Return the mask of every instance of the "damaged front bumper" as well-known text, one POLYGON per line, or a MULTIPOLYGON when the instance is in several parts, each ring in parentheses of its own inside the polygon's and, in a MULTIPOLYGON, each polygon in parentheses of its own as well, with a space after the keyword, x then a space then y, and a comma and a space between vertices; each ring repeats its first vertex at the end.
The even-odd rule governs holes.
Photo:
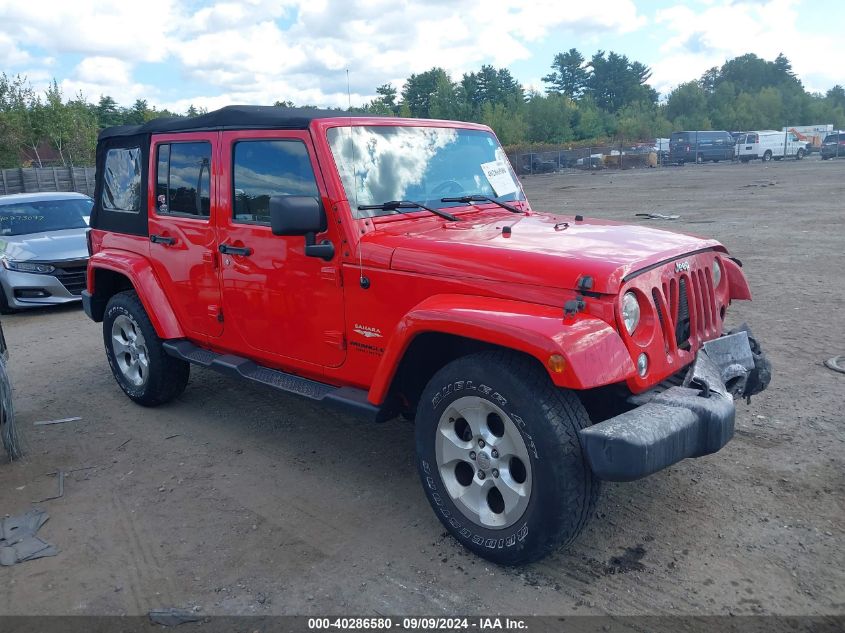
POLYGON ((631 481, 649 475, 688 457, 697 457, 718 451, 733 437, 735 410, 734 398, 749 397, 767 388, 771 378, 770 363, 747 327, 743 326, 739 330, 705 343, 684 378, 683 385, 649 391, 629 398, 636 408, 582 430, 580 434, 582 445, 593 473, 601 479, 612 481, 631 481))

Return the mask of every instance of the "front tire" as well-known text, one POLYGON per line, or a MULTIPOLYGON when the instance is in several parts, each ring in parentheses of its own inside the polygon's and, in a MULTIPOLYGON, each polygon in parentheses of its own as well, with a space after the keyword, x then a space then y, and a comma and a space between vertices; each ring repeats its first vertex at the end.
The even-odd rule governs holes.
POLYGON ((801 160, 804 158, 805 154, 805 150, 801 148, 799 148, 796 154, 796 158, 797 160, 801 160))
POLYGON ((103 321, 103 334, 107 358, 115 379, 129 398, 144 406, 156 406, 169 401, 181 394, 188 382, 190 367, 188 363, 167 355, 159 338, 140 300, 134 291, 125 291, 114 295, 108 302, 103 321))
POLYGON ((594 478, 581 448, 578 431, 590 425, 586 411, 572 392, 555 388, 545 371, 532 360, 507 351, 477 353, 454 361, 438 371, 425 388, 418 407, 415 430, 418 468, 426 496, 441 522, 457 541, 478 555, 499 564, 514 565, 538 560, 558 547, 573 542, 593 514, 601 483, 594 478))

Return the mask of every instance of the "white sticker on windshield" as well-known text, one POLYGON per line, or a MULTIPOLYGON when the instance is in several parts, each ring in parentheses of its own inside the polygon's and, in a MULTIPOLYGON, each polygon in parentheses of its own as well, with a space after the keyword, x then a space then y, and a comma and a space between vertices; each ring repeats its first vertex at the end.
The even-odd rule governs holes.
POLYGON ((481 164, 482 171, 495 192, 496 196, 503 196, 517 191, 518 187, 507 164, 501 160, 497 160, 490 162, 481 164))

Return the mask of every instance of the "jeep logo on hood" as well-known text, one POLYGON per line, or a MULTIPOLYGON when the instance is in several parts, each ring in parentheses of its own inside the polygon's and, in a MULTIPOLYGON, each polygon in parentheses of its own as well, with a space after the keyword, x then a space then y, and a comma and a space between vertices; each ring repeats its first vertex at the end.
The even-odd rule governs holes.
POLYGON ((681 262, 675 262, 675 272, 677 273, 684 272, 688 272, 690 269, 690 265, 688 261, 681 262))

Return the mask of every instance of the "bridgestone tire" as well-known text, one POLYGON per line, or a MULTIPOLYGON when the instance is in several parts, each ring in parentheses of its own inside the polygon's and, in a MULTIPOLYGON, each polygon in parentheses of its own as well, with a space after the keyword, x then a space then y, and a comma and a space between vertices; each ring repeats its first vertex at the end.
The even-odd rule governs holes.
POLYGON ((422 394, 415 422, 416 445, 418 468, 425 493, 438 518, 455 539, 474 553, 498 564, 515 565, 536 561, 558 548, 569 544, 577 537, 593 514, 600 488, 600 481, 594 478, 582 450, 578 432, 591 424, 584 407, 573 393, 555 387, 542 367, 531 359, 504 350, 473 354, 453 361, 435 374, 422 394), (531 489, 527 505, 521 515, 512 525, 501 528, 491 528, 469 519, 455 504, 437 467, 436 438, 438 425, 446 409, 457 400, 469 396, 482 398, 496 405, 513 420, 526 447, 531 469, 531 489))
POLYGON ((152 407, 172 400, 183 392, 188 382, 190 371, 190 364, 165 354, 162 341, 157 334, 140 300, 135 292, 130 290, 115 294, 108 302, 103 319, 103 333, 106 355, 114 377, 127 396, 140 405, 152 407), (140 386, 133 385, 119 368, 112 342, 112 330, 115 320, 122 316, 127 317, 140 329, 144 339, 149 370, 144 384, 140 386))

